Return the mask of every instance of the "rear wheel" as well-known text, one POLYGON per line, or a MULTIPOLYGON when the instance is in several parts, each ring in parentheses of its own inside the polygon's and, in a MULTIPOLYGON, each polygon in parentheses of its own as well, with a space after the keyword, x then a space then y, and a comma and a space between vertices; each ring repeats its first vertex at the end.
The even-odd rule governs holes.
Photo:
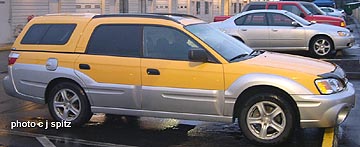
POLYGON ((286 141, 288 137, 292 134, 295 126, 295 112, 290 103, 286 100, 285 95, 274 93, 258 93, 250 96, 245 102, 242 106, 240 114, 238 118, 240 128, 245 136, 251 141, 258 144, 267 145, 275 145, 280 144, 286 141))
POLYGON ((72 125, 76 126, 81 125, 89 121, 92 115, 87 97, 82 89, 77 85, 73 83, 68 82, 64 82, 57 85, 50 91, 49 100, 48 106, 52 117, 57 121, 67 121, 71 122, 72 125))

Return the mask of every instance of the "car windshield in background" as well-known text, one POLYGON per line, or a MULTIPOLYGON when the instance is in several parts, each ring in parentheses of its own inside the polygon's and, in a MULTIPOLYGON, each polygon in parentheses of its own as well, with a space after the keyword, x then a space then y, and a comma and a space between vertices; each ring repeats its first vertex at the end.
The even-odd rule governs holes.
POLYGON ((314 15, 325 15, 319 8, 312 3, 302 3, 303 6, 307 9, 314 15))
POLYGON ((185 27, 186 29, 198 37, 207 44, 228 61, 229 61, 235 57, 244 54, 250 54, 253 50, 249 47, 244 44, 240 41, 228 35, 213 27, 208 24, 195 24, 197 25, 192 25, 185 27))
POLYGON ((306 20, 302 18, 297 15, 294 14, 290 12, 286 12, 287 15, 294 19, 298 22, 304 25, 306 25, 307 26, 312 24, 306 20))

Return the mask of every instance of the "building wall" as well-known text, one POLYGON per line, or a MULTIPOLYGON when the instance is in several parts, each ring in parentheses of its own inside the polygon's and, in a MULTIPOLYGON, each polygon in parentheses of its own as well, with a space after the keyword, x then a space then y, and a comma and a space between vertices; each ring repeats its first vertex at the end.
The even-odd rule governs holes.
POLYGON ((0 0, 0 34, 0 44, 9 43, 11 40, 11 31, 10 14, 10 0, 0 0))
MULTIPOLYGON (((23 27, 27 23, 27 19, 30 15, 39 16, 51 13, 102 13, 101 3, 104 0, 0 0, 0 31, 2 32, 0 36, 0 43, 14 41, 15 37, 20 33, 23 27)), ((105 0, 105 13, 180 13, 194 15, 206 21, 211 22, 214 16, 227 14, 231 15, 241 12, 240 6, 243 7, 249 0, 105 0), (226 2, 230 3, 226 6, 226 2)), ((259 0, 251 0, 254 1, 261 1, 259 0)))

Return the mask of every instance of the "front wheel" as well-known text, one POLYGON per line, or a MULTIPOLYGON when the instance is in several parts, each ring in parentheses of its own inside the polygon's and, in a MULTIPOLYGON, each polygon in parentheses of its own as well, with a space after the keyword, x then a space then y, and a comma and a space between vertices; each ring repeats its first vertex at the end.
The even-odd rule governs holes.
POLYGON ((73 83, 68 82, 64 82, 57 85, 50 91, 49 97, 49 101, 48 106, 52 117, 57 121, 67 121, 71 122, 72 125, 77 126, 81 125, 89 121, 92 115, 89 102, 83 90, 77 85, 73 83))
POLYGON ((292 133, 294 129, 295 125, 295 112, 290 103, 285 99, 284 95, 271 93, 261 93, 250 96, 246 101, 241 109, 240 115, 238 118, 240 128, 244 135, 251 141, 258 144, 265 145, 275 145, 280 144, 286 141, 292 133))
POLYGON ((334 49, 334 46, 331 39, 327 37, 323 36, 318 36, 311 40, 309 48, 312 55, 313 56, 319 58, 325 58, 334 56, 336 53, 334 49))

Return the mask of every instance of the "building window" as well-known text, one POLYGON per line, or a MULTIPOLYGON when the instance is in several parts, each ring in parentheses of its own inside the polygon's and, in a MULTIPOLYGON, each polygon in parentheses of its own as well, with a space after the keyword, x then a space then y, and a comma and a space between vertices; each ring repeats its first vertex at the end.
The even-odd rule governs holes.
POLYGON ((96 6, 94 7, 98 9, 102 7, 99 5, 95 5, 96 6))
POLYGON ((119 3, 119 12, 122 13, 128 13, 129 3, 128 5, 128 0, 120 0, 119 3))
POLYGON ((233 3, 234 7, 233 11, 235 15, 237 12, 237 4, 235 3, 233 3))
POLYGON ((85 5, 86 10, 87 9, 90 9, 91 7, 91 5, 85 5))
POLYGON ((205 14, 209 14, 209 2, 206 1, 205 4, 205 14))
POLYGON ((196 4, 196 14, 199 15, 200 13, 200 1, 197 1, 196 4))
POLYGON ((81 5, 76 5, 76 8, 79 9, 81 8, 81 5))
POLYGON ((242 9, 242 6, 240 2, 239 5, 239 9, 238 7, 239 11, 238 12, 240 13, 242 9))

